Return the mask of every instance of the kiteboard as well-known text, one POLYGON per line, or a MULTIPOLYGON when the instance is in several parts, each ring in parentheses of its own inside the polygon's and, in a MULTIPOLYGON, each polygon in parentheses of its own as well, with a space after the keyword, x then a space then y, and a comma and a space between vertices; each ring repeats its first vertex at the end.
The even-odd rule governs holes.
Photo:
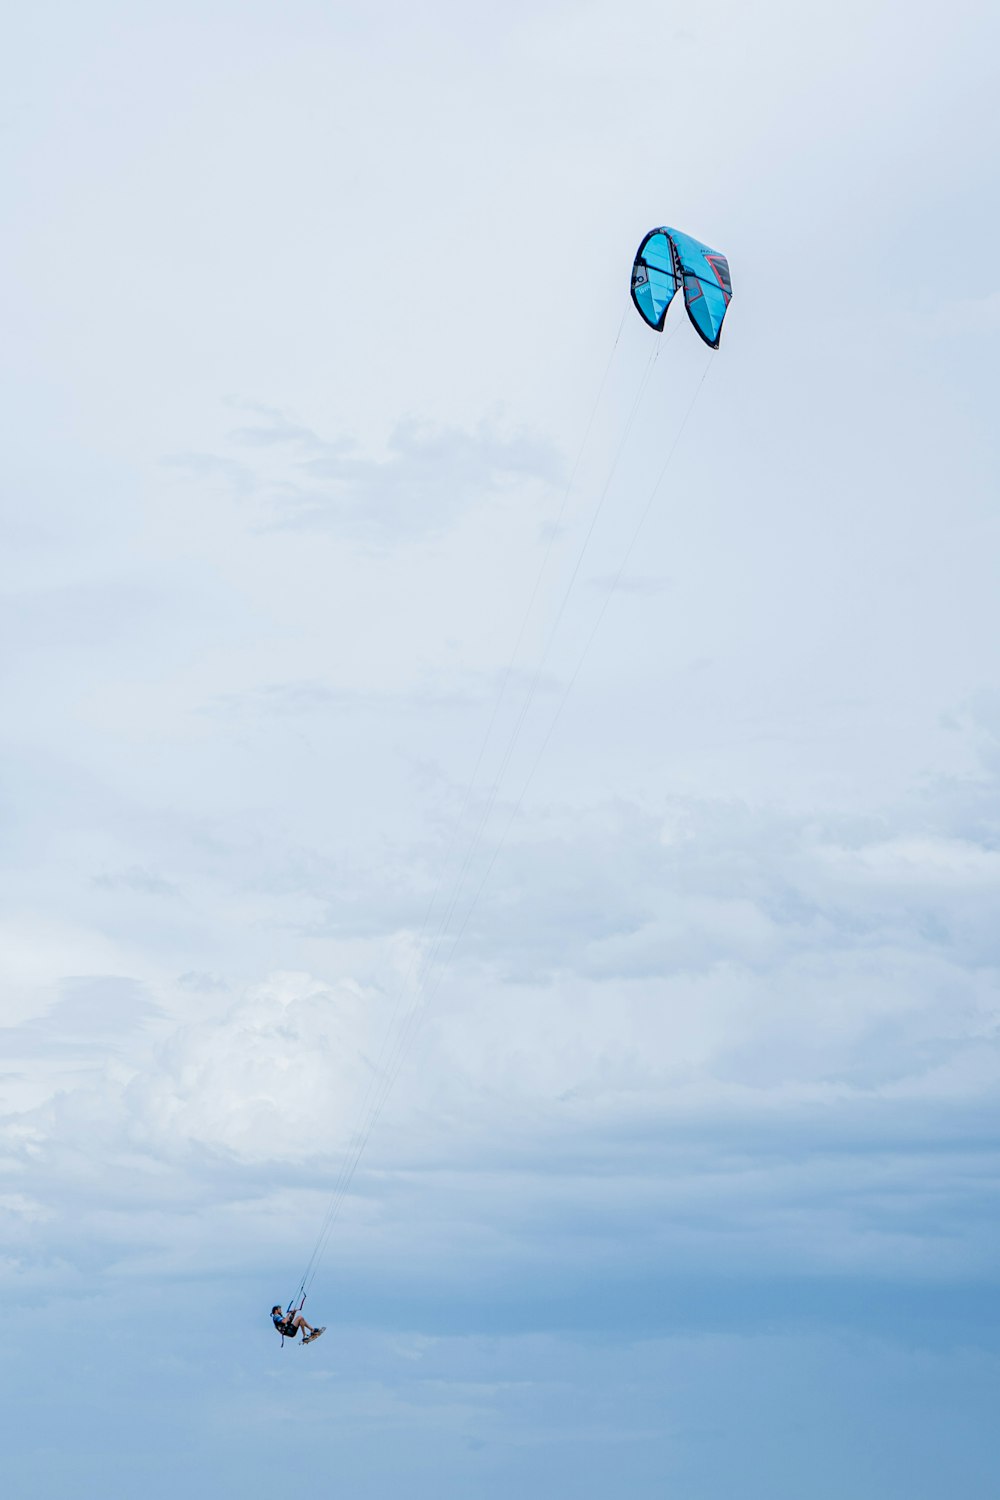
POLYGON ((312 1333, 303 1337, 302 1342, 304 1346, 318 1338, 325 1330, 325 1324, 324 1326, 314 1329, 312 1333))

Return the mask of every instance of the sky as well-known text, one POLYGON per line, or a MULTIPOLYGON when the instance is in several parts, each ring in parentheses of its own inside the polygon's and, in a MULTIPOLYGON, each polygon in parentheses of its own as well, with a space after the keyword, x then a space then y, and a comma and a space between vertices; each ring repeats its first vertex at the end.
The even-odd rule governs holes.
POLYGON ((0 879, 0 1270, 11 1331, 0 1366, 8 1492, 41 1499, 346 1493, 361 1500, 633 1495, 696 1500, 919 1500, 996 1494, 995 1394, 1000 1373, 1000 1050, 1000 510, 997 503, 997 16, 986 3, 593 3, 366 5, 263 0, 38 3, 7 12, 0 58, 3 248, 0 879), (735 296, 715 355, 674 307, 659 339, 632 312, 627 279, 639 239, 665 221, 728 255, 735 296), (267 1312, 299 1284, 345 1166, 356 1160, 305 1306, 329 1330, 316 1348, 278 1347, 267 1312))

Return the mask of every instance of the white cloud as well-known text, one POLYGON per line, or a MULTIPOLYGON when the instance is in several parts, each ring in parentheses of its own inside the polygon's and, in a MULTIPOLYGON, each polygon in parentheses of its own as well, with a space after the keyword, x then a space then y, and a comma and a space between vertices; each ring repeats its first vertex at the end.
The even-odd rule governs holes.
MULTIPOLYGON (((341 1165, 406 1040, 401 1069, 344 1213, 351 1253, 393 1255, 378 1226, 399 1202, 415 1217, 406 1254, 433 1262, 441 1247, 434 1219, 445 1214, 454 1237, 506 1222, 527 1255, 542 1253, 524 1207, 556 1191, 568 1224, 604 1198, 591 1164, 618 1180, 613 1219, 699 1218, 698 1233, 676 1229, 672 1254, 773 1267, 793 1254, 799 1266, 881 1275, 895 1260, 929 1276, 979 1263, 974 1232, 958 1229, 949 1254, 923 1238, 928 1203, 907 1185, 924 1178, 942 1192, 952 1167, 923 1153, 928 1127, 967 1141, 968 1175, 948 1189, 963 1213, 981 1187, 977 1138, 1000 1090, 995 923, 976 950, 954 939, 953 923, 969 923, 968 893, 983 888, 991 911, 995 876, 990 851, 965 839, 914 832, 944 808, 929 795, 893 812, 896 828, 794 818, 779 810, 673 801, 656 817, 619 801, 574 820, 566 808, 522 830, 504 856, 451 966, 429 970, 421 1030, 408 1042, 416 948, 384 901, 362 953, 383 955, 377 981, 278 973, 235 993, 224 980, 153 987, 157 1011, 104 980, 90 983, 91 1020, 69 1004, 13 1034, 9 1054, 40 1049, 53 1091, 8 1119, 8 1158, 28 1168, 46 1213, 56 1214, 71 1159, 116 1163, 132 1184, 114 1231, 151 1250, 142 1221, 154 1213, 162 1252, 185 1257, 231 1231, 231 1214, 244 1212, 270 1245, 266 1219, 290 1206, 296 1223, 318 1225, 341 1165), (879 1146, 879 1169, 865 1181, 852 1138, 860 1123, 879 1146), (871 1229, 870 1204, 899 1204, 897 1228, 871 1229), (205 1221, 188 1250, 182 1220, 196 1200, 205 1221), (807 1153, 789 1175, 773 1154, 782 1140, 797 1154, 807 1153), (744 1152, 732 1178, 711 1153, 744 1152)), ((93 1210, 84 1215, 83 1236, 100 1245, 109 1231, 96 1178, 93 1210)), ((376 887, 354 892, 367 925, 381 908, 376 887)), ((315 887, 315 870, 300 871, 302 895, 315 887)), ((423 934, 423 953, 433 952, 434 921, 423 934)))
POLYGON ((482 420, 474 431, 436 428, 409 417, 397 423, 387 437, 382 455, 364 454, 350 438, 327 439, 278 413, 262 413, 256 422, 233 430, 228 437, 233 447, 257 454, 253 461, 209 454, 179 455, 168 460, 169 467, 201 480, 223 477, 241 499, 254 499, 256 524, 265 527, 328 528, 382 547, 395 547, 412 538, 436 533, 453 524, 466 508, 519 486, 540 499, 559 476, 558 459, 551 445, 521 432, 505 432, 494 423, 482 420))

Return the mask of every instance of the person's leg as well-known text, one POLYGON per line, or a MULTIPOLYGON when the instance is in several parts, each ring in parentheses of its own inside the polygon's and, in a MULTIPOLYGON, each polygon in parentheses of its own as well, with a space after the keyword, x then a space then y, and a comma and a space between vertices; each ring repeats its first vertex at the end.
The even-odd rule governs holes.
POLYGON ((296 1312, 293 1317, 293 1321, 296 1327, 305 1328, 311 1334, 314 1330, 312 1325, 307 1322, 301 1312, 296 1312))

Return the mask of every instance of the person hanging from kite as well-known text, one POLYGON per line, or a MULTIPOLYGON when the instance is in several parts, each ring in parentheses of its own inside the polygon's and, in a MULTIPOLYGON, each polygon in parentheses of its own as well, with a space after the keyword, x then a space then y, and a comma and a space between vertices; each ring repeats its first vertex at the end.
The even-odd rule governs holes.
POLYGON ((270 1312, 275 1329, 282 1335, 282 1346, 285 1339, 295 1340, 300 1329, 304 1329, 302 1342, 303 1346, 317 1338, 325 1331, 325 1326, 312 1326, 304 1317, 299 1306, 297 1310, 290 1305, 287 1312, 282 1310, 281 1306, 276 1304, 270 1312))

